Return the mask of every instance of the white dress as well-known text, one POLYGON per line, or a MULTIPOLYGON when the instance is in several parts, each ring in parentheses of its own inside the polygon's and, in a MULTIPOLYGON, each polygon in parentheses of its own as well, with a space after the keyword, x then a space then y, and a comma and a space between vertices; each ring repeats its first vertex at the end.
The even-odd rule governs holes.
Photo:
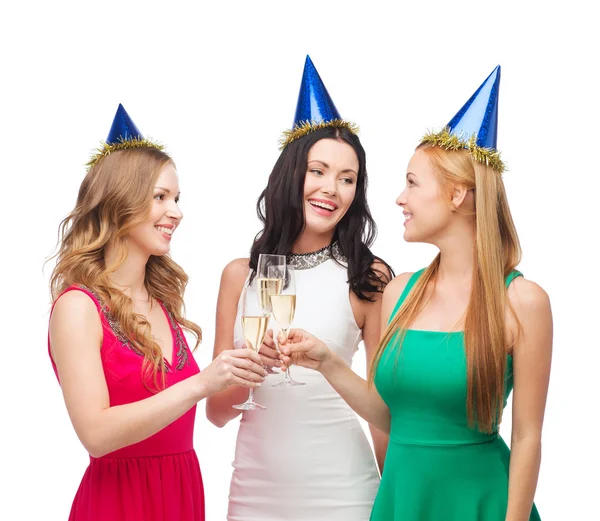
MULTIPOLYGON (((255 392, 255 400, 268 410, 243 412, 238 435, 229 498, 228 521, 368 521, 379 484, 379 475, 372 450, 356 415, 319 372, 292 365, 291 377, 307 385, 292 387, 271 387, 283 379, 283 374, 269 376, 255 392)), ((331 255, 344 262, 335 245, 311 254, 291 256, 290 262, 295 265, 297 299, 295 320, 292 327, 302 328, 322 340, 350 366, 362 337, 351 308, 346 268, 335 261, 331 255)), ((234 346, 239 349, 244 344, 240 321, 239 305, 234 332, 234 346)))

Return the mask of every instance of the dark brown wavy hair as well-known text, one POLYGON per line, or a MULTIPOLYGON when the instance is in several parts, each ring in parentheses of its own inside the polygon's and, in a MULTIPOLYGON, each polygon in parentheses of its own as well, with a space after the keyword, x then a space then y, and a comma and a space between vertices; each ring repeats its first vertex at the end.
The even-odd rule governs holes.
POLYGON ((377 228, 369 208, 366 195, 368 182, 366 164, 366 154, 358 137, 346 128, 336 128, 326 127, 294 141, 283 150, 271 173, 266 187, 261 194, 257 203, 257 214, 264 227, 255 238, 250 253, 250 269, 256 271, 259 255, 265 253, 288 255, 305 228, 304 201, 304 185, 308 162, 308 154, 312 146, 322 139, 333 139, 349 144, 358 156, 359 168, 355 196, 347 212, 337 225, 332 240, 338 243, 342 253, 347 258, 348 284, 357 297, 363 300, 372 301, 374 293, 381 293, 394 275, 391 267, 384 261, 369 250, 377 235, 377 228), (381 269, 373 265, 376 261, 381 265, 381 269))

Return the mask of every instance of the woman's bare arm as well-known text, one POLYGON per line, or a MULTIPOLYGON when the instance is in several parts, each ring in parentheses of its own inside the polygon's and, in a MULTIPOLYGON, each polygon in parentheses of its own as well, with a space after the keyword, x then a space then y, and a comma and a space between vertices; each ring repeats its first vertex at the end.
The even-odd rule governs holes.
POLYGON ((513 369, 514 379, 512 433, 511 440, 511 456, 509 474, 509 491, 506 521, 529 521, 538 478, 541 456, 541 434, 549 382, 552 350, 553 324, 549 298, 542 288, 532 282, 519 277, 509 287, 508 296, 522 329, 513 348, 513 369))
POLYGON ((56 302, 50 323, 50 340, 52 357, 56 365, 67 409, 76 432, 83 445, 93 457, 99 457, 152 436, 184 414, 200 400, 230 385, 255 385, 262 381, 260 359, 249 350, 233 355, 227 354, 204 371, 172 386, 148 398, 129 404, 111 407, 101 359, 102 327, 96 306, 89 296, 79 291, 69 291, 56 302))

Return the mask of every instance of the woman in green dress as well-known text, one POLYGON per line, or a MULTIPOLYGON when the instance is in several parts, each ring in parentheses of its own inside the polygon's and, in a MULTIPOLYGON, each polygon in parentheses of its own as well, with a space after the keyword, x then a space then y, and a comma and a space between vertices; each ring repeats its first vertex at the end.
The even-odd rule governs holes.
POLYGON ((550 371, 552 343, 552 318, 548 296, 542 289, 515 270, 521 254, 502 179, 504 167, 496 148, 497 108, 500 71, 498 66, 441 133, 426 135, 408 164, 405 188, 396 203, 404 209, 405 241, 431 243, 441 250, 430 265, 417 273, 404 273, 393 280, 385 290, 382 306, 382 338, 367 382, 351 371, 324 343, 303 330, 293 330, 282 348, 284 365, 296 363, 319 371, 361 417, 391 436, 380 487, 371 516, 372 521, 534 521, 541 519, 533 502, 540 463, 542 426, 550 371), (504 406, 513 389, 511 452, 498 433, 504 406))

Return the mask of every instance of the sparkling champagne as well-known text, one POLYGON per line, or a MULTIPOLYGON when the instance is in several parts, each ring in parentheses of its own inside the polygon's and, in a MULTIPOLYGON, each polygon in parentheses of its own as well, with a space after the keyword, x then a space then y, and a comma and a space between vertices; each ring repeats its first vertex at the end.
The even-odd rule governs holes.
POLYGON ((242 316, 242 326, 244 338, 248 344, 247 347, 257 352, 259 351, 268 327, 268 316, 242 316))
POLYGON ((296 294, 284 294, 282 295, 272 295, 271 298, 272 311, 276 322, 282 330, 288 330, 290 327, 294 318, 296 302, 296 294))
POLYGON ((270 313, 272 312, 270 296, 274 295, 278 295, 281 293, 283 284, 283 279, 279 278, 257 278, 257 285, 259 302, 265 313, 270 313))

